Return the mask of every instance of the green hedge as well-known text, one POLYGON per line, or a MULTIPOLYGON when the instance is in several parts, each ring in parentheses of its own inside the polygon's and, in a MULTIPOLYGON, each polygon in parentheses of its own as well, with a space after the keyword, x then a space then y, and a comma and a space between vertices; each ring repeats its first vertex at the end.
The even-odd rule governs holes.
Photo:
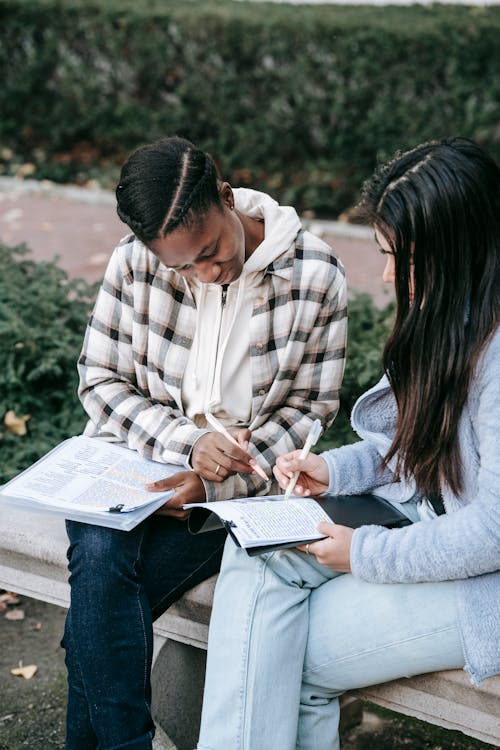
POLYGON ((66 274, 53 262, 35 262, 26 257, 28 252, 24 246, 12 248, 0 245, 0 363, 0 484, 28 466, 63 439, 81 432, 87 419, 76 396, 77 382, 76 362, 81 347, 87 320, 97 288, 79 279, 69 281, 66 274), (31 415, 26 424, 28 434, 21 436, 9 430, 4 423, 5 415, 12 410, 17 417, 31 415))
MULTIPOLYGON (((78 279, 69 281, 66 274, 53 262, 34 262, 29 258, 25 246, 11 248, 0 245, 0 337, 0 485, 28 466, 66 437, 80 433, 87 420, 77 398, 77 380, 76 363, 81 347, 85 328, 97 287, 78 279), (4 425, 5 414, 12 410, 17 417, 29 414, 26 435, 17 435, 4 425)), ((380 351, 387 334, 387 327, 392 314, 391 305, 384 309, 376 308, 368 294, 358 294, 350 304, 349 332, 350 336, 349 354, 342 394, 342 412, 321 442, 320 449, 349 442, 355 439, 346 416, 358 395, 379 378, 381 369, 380 351)))
POLYGON ((61 0, 0 0, 0 68, 2 72, 0 138, 6 163, 33 161, 37 176, 61 180, 85 180, 107 165, 114 180, 119 162, 135 146, 173 132, 186 136, 221 158, 223 171, 234 184, 260 187, 303 210, 333 216, 355 203, 361 183, 381 158, 428 138, 456 133, 475 138, 500 158, 500 7, 432 6, 390 7, 296 6, 222 0, 201 2, 170 0, 108 0, 104 3, 61 0))

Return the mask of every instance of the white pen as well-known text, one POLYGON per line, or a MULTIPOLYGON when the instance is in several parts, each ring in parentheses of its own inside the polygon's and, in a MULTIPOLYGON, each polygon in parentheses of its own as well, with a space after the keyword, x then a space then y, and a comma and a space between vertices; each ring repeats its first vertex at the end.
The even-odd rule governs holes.
MULTIPOLYGON (((299 456, 299 460, 304 460, 308 455, 312 447, 317 443, 322 431, 321 421, 317 419, 313 422, 311 426, 303 448, 299 456)), ((301 471, 296 471, 290 481, 285 492, 284 499, 288 500, 294 489, 301 471)))
MULTIPOLYGON (((208 423, 217 431, 222 434, 232 443, 241 449, 241 446, 236 440, 228 431, 224 426, 214 415, 209 413, 205 413, 205 417, 208 423)), ((252 467, 258 475, 259 474, 265 481, 269 481, 269 478, 261 467, 257 463, 252 467)), ((253 458, 249 453, 251 458, 253 458)))

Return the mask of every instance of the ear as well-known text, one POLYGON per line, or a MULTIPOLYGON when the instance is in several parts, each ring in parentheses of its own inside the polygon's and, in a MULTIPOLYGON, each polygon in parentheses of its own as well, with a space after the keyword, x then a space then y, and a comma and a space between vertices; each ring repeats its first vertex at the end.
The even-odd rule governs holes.
POLYGON ((228 182, 223 182, 220 187, 219 190, 222 202, 230 210, 234 210, 234 194, 232 188, 228 182))

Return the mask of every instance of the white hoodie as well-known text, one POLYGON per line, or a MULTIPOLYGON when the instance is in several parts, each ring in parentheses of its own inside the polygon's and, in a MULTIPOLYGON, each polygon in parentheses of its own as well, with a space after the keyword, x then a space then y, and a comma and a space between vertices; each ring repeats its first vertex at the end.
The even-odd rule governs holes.
POLYGON ((267 194, 244 188, 234 189, 235 207, 241 213, 264 222, 264 239, 244 264, 241 276, 227 287, 226 301, 223 306, 223 289, 221 285, 205 284, 193 279, 188 282, 195 299, 197 310, 197 320, 195 334, 182 384, 182 400, 185 414, 201 428, 207 425, 203 414, 207 411, 217 416, 225 426, 247 426, 250 420, 252 393, 249 350, 250 338, 250 322, 267 266, 274 260, 289 249, 301 228, 300 218, 292 207, 282 207, 267 194))

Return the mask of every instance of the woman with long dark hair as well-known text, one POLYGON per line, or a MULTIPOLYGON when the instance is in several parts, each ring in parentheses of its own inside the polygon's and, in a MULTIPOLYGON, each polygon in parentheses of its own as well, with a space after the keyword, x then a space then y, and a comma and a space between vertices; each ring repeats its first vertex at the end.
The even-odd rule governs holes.
POLYGON ((475 685, 500 671, 500 366, 499 294, 500 220, 500 168, 478 145, 462 137, 429 142, 401 155, 380 170, 366 187, 362 205, 387 261, 383 279, 396 285, 397 316, 383 355, 385 377, 357 401, 351 419, 360 442, 301 460, 299 450, 278 458, 274 473, 283 489, 298 470, 297 495, 373 493, 388 498, 414 522, 398 530, 366 525, 356 530, 325 522, 318 528, 325 538, 294 551, 285 550, 250 558, 228 539, 217 587, 211 626, 200 750, 332 750, 338 747, 338 696, 347 690, 430 671, 465 667, 475 685))

